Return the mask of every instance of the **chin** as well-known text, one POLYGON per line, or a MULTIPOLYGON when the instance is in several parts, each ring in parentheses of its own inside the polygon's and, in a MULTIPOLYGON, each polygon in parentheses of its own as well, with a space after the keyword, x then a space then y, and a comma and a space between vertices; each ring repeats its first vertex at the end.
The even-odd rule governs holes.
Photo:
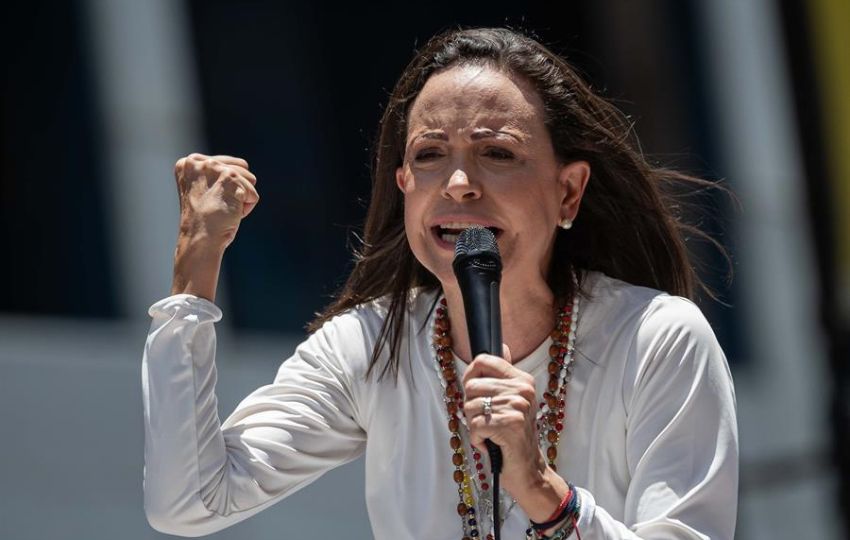
POLYGON ((436 253, 432 252, 424 253, 418 250, 413 250, 414 257, 423 267, 436 277, 443 287, 456 285, 456 279, 453 272, 452 263, 453 257, 445 257, 445 253, 436 253))

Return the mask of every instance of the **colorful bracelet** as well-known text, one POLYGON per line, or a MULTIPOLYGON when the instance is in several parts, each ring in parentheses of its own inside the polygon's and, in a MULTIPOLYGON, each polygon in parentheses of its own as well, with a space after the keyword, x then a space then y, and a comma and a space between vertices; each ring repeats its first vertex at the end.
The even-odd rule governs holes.
POLYGON ((535 538, 541 540, 565 540, 575 531, 579 540, 581 539, 577 526, 581 508, 579 494, 573 485, 569 484, 570 490, 570 496, 563 499, 568 501, 566 505, 556 518, 545 523, 538 524, 532 521, 532 527, 526 531, 527 538, 535 538), (549 536, 543 534, 542 531, 553 526, 558 523, 561 525, 549 536))
POLYGON ((574 529, 574 522, 568 520, 562 527, 557 530, 550 536, 540 536, 540 540, 566 540, 572 533, 574 529))
POLYGON ((532 527, 535 531, 540 531, 548 529, 555 525, 564 519, 567 515, 572 502, 577 498, 577 494, 573 485, 568 483, 568 490, 555 512, 546 520, 540 523, 531 521, 532 527))

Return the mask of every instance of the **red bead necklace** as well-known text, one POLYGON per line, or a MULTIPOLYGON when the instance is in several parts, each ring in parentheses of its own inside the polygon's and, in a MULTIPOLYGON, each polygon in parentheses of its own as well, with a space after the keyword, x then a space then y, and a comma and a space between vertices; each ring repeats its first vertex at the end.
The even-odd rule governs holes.
MULTIPOLYGON (((461 519, 464 533, 463 540, 474 540, 480 537, 479 513, 474 492, 485 493, 491 488, 481 453, 470 446, 474 464, 471 470, 461 435, 461 424, 467 425, 462 411, 464 399, 462 388, 455 369, 450 332, 451 327, 445 298, 441 298, 436 313, 433 329, 433 340, 437 372, 443 387, 450 434, 449 442, 452 452, 452 461, 455 467, 453 478, 458 488, 459 501, 457 511, 461 519)), ((542 449, 545 445, 548 465, 555 471, 560 433, 564 430, 566 389, 572 374, 575 340, 579 303, 577 293, 570 302, 564 303, 558 310, 555 327, 550 336, 553 342, 549 349, 550 360, 548 366, 549 379, 536 416, 538 439, 542 449)), ((488 500, 485 512, 492 519, 492 497, 488 500)), ((537 538, 530 525, 525 535, 527 540, 537 538)), ((513 507, 515 500, 503 515, 504 519, 513 507)), ((493 540, 493 533, 488 533, 486 540, 493 540)), ((577 291, 577 280, 573 274, 574 285, 577 291)))

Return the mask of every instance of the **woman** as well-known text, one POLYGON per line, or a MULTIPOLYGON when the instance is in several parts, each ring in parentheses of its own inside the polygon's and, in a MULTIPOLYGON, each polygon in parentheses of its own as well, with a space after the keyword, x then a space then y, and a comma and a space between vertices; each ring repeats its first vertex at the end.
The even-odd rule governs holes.
POLYGON ((737 437, 733 386, 725 358, 705 318, 689 299, 698 283, 686 256, 680 225, 663 196, 661 183, 697 180, 647 165, 630 136, 630 126, 613 106, 593 94, 564 61, 533 40, 503 28, 452 31, 433 38, 403 72, 384 114, 376 150, 372 195, 362 248, 351 276, 334 304, 313 323, 310 336, 281 367, 273 383, 252 392, 220 426, 215 409, 214 323, 223 315, 213 302, 220 260, 242 220, 260 199, 247 163, 237 157, 192 155, 177 162, 176 175, 181 198, 181 222, 172 295, 154 304, 143 369, 146 428, 145 502, 149 520, 157 529, 175 534, 204 535, 246 518, 311 482, 331 468, 366 454, 366 502, 375 538, 484 538, 494 534, 490 468, 483 441, 489 438, 502 448, 501 538, 733 538, 737 503, 737 437), (470 355, 461 297, 451 266, 456 235, 471 225, 494 231, 503 260, 501 296, 504 355, 470 355))

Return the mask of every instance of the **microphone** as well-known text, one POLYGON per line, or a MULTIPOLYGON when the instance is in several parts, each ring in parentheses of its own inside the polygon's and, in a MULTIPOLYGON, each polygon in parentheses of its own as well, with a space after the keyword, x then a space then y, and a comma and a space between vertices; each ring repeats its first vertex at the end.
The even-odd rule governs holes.
POLYGON ((499 293, 502 264, 495 237, 491 231, 482 227, 467 228, 459 234, 455 248, 455 257, 452 264, 454 272, 459 284, 464 304, 472 357, 482 353, 502 355, 502 344, 499 293))
MULTIPOLYGON (((472 358, 483 353, 502 356, 502 341, 499 292, 502 264, 494 234, 484 227, 472 227, 461 232, 456 242, 455 255, 452 266, 462 294, 472 358)), ((485 442, 491 462, 493 478, 493 523, 495 538, 499 540, 499 520, 498 516, 499 504, 499 476, 502 466, 502 454, 500 448, 488 438, 485 442)))

